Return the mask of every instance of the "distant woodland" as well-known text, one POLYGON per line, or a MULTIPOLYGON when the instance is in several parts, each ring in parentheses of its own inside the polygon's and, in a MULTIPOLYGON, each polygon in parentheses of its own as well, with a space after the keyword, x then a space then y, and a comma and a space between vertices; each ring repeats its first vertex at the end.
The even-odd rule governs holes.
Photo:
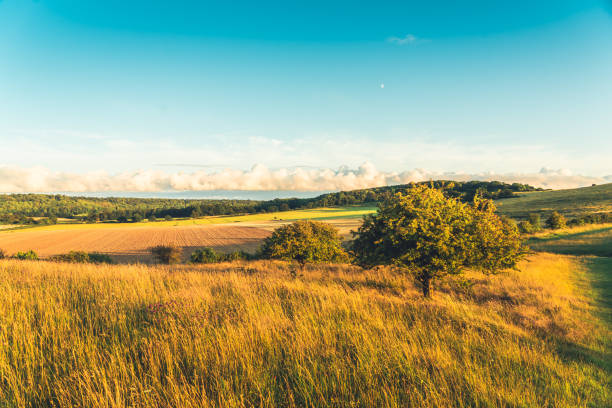
MULTIPOLYGON (((45 194, 6 194, 0 196, 0 223, 11 224, 52 224, 57 222, 58 218, 64 218, 87 222, 137 222, 147 219, 195 218, 205 216, 228 215, 284 211, 299 209, 365 204, 378 202, 388 195, 410 189, 415 184, 406 184, 324 194, 316 197, 302 199, 294 198, 263 201, 247 200, 202 200, 123 198, 118 197, 100 198, 45 194)), ((459 198, 464 201, 472 201, 475 195, 493 199, 514 197, 517 192, 542 190, 525 184, 513 183, 474 181, 465 182, 443 181, 431 181, 426 183, 443 190, 448 197, 459 198)))

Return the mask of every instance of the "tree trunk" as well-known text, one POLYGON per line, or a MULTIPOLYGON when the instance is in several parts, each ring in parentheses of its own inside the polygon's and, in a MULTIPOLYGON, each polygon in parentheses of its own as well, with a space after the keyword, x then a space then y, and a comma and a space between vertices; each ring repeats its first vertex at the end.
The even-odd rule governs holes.
POLYGON ((429 298, 431 297, 432 289, 433 291, 432 284, 432 278, 428 276, 427 277, 423 277, 421 280, 423 295, 424 297, 429 298))

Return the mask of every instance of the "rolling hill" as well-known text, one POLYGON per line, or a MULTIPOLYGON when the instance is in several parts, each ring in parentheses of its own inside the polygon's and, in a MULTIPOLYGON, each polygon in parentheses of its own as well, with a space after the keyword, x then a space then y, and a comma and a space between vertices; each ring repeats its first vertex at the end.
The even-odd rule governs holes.
POLYGON ((599 185, 574 189, 531 192, 520 193, 518 197, 497 200, 496 205, 501 213, 512 218, 519 219, 525 218, 530 213, 536 212, 540 214, 543 218, 549 215, 552 211, 557 211, 569 218, 591 213, 600 212, 608 212, 612 211, 612 183, 599 185))

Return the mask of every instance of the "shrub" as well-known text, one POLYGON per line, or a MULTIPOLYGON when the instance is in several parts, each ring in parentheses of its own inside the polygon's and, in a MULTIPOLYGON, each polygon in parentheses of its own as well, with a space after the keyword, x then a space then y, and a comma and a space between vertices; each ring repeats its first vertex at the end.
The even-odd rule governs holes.
POLYGON ((533 233, 538 231, 541 230, 541 219, 539 214, 535 213, 530 213, 527 220, 531 225, 533 233))
POLYGON ((593 213, 584 215, 580 217, 575 218, 567 222, 568 225, 578 225, 591 224, 608 223, 612 222, 612 212, 601 212, 599 213, 593 213))
POLYGON ((518 223, 518 228, 521 234, 528 234, 533 232, 535 231, 533 225, 528 221, 522 221, 518 223))
POLYGON ((164 218, 165 221, 171 221, 173 219, 172 216, 168 215, 167 214, 164 218))
POLYGON ((160 245, 160 246, 151 247, 150 251, 155 259, 160 263, 166 264, 170 264, 181 263, 182 251, 181 247, 171 246, 166 246, 160 245))
POLYGON ((213 263, 218 262, 218 255, 213 249, 209 247, 204 247, 206 248, 197 249, 192 253, 190 259, 192 263, 213 263))
POLYGON ((33 250, 29 250, 24 252, 20 251, 14 254, 13 258, 21 260, 37 260, 39 259, 37 254, 33 250))
POLYGON ((406 194, 398 193, 389 197, 379 204, 378 213, 365 217, 362 225, 355 234, 356 238, 351 247, 358 263, 363 266, 392 265, 404 273, 412 275, 421 285, 425 297, 430 296, 433 281, 450 274, 460 274, 464 268, 469 267, 491 273, 506 268, 513 268, 525 253, 517 228, 513 223, 496 215, 492 201, 475 197, 473 205, 465 204, 453 198, 446 198, 442 191, 425 186, 417 186, 406 194))
POLYGON ((256 257, 247 252, 241 250, 237 250, 226 254, 223 254, 224 259, 227 261, 246 260, 250 260, 255 258, 256 257))
POLYGON ((197 249, 192 253, 190 259, 192 263, 205 263, 228 262, 239 260, 249 260, 254 258, 252 254, 239 250, 228 253, 223 253, 215 252, 211 247, 204 247, 206 248, 197 249))
POLYGON ((56 255, 50 258, 51 260, 60 262, 81 263, 113 263, 112 258, 108 255, 95 252, 93 253, 88 253, 84 251, 70 251, 69 253, 65 254, 56 255))
POLYGON ((110 264, 114 263, 113 259, 108 255, 102 253, 95 252, 87 254, 89 255, 89 261, 92 263, 105 263, 110 264))
POLYGON ((3 251, 5 250, 0 249, 0 259, 4 259, 6 256, 5 252, 3 251))
POLYGON ((150 222, 154 222, 157 221, 157 217, 154 215, 150 215, 148 218, 148 219, 150 222))
POLYGON ((65 254, 56 255, 50 258, 51 260, 56 261, 62 262, 81 263, 86 263, 90 262, 88 253, 81 251, 70 251, 69 253, 65 254))
POLYGON ((554 230, 555 229, 559 229, 566 228, 567 224, 565 217, 556 211, 553 211, 549 218, 547 219, 546 223, 547 227, 554 230))
POLYGON ((260 250, 262 258, 296 261, 302 265, 306 263, 337 262, 348 262, 348 255, 341 245, 341 239, 336 228, 329 224, 322 222, 303 220, 277 228, 270 237, 266 238, 260 250))

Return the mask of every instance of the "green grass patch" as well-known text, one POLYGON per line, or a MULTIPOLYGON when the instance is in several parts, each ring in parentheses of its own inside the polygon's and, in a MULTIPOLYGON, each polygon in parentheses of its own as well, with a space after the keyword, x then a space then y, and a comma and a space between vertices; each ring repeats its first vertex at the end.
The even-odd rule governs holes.
POLYGON ((530 238, 527 243, 533 250, 538 251, 574 255, 591 255, 605 257, 612 257, 612 226, 608 224, 601 226, 592 226, 588 229, 582 228, 563 230, 540 236, 530 238))
POLYGON ((573 189, 537 192, 521 193, 519 197, 497 200, 496 204, 500 213, 516 219, 525 219, 529 213, 539 213, 544 220, 553 211, 557 211, 567 217, 574 217, 590 213, 604 211, 612 211, 612 183, 602 185, 573 189))

